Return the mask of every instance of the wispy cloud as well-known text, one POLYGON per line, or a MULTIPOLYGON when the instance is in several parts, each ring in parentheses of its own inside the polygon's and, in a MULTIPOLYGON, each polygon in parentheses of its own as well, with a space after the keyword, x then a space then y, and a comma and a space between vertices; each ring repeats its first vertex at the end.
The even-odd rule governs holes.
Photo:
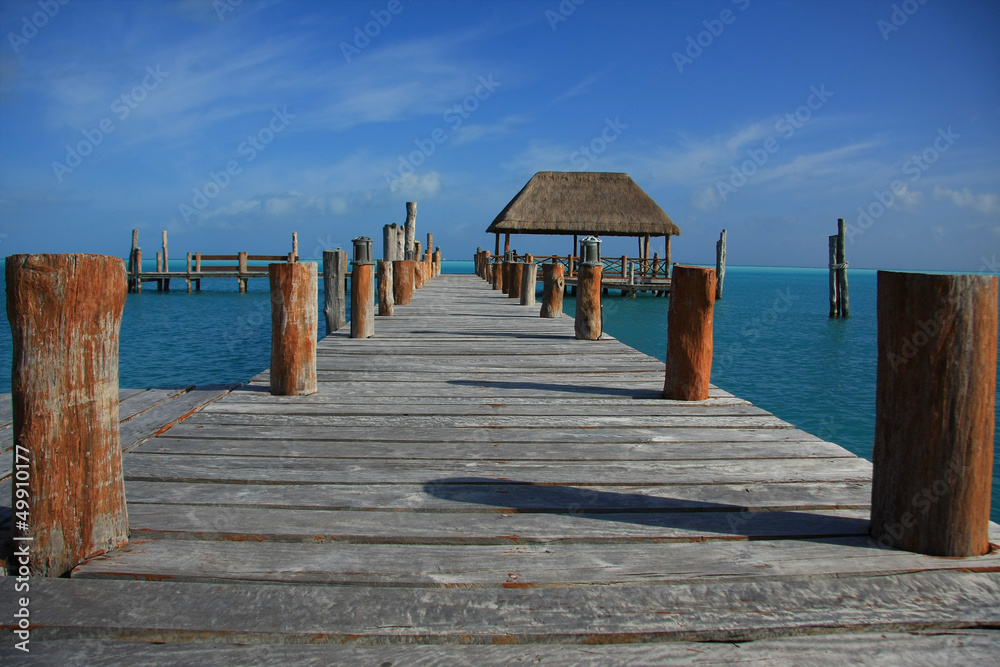
POLYGON ((553 99, 550 103, 551 106, 584 94, 614 68, 614 65, 609 65, 588 76, 576 84, 567 91, 553 99))
POLYGON ((959 190, 955 190, 937 185, 934 189, 934 198, 949 200, 956 206, 962 208, 968 208, 986 214, 1000 214, 1000 197, 996 194, 992 193, 974 194, 970 188, 966 187, 959 190))
POLYGON ((456 146, 471 143, 482 140, 495 139, 512 134, 518 126, 527 123, 530 119, 523 115, 513 115, 503 118, 499 123, 487 124, 471 124, 460 127, 452 140, 452 144, 456 146))

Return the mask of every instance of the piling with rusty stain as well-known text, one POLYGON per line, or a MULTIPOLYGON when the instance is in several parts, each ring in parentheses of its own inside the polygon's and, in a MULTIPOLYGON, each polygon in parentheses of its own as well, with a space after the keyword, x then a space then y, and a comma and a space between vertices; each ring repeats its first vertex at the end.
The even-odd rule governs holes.
POLYGON ((393 316, 394 310, 393 262, 382 260, 377 264, 378 272, 378 314, 381 316, 393 316))
POLYGON ((369 338, 374 336, 375 266, 374 262, 360 262, 354 261, 352 265, 351 288, 351 338, 369 338))
POLYGON ((668 399, 691 401, 707 400, 709 391, 713 349, 713 321, 716 290, 716 275, 714 269, 675 264, 668 312, 666 370, 663 396, 668 399))
POLYGON ((579 267, 577 277, 577 296, 574 327, 575 331, 575 337, 580 340, 598 340, 602 333, 601 286, 603 274, 603 266, 583 263, 579 267))
POLYGON ((272 331, 270 377, 270 394, 275 395, 308 395, 317 392, 316 351, 317 341, 318 307, 317 299, 318 279, 315 266, 311 263, 275 263, 268 265, 270 288, 272 331))
POLYGON ((84 560, 127 544, 128 536, 119 423, 119 336, 127 289, 125 265, 120 258, 80 254, 13 255, 6 260, 7 310, 13 342, 12 389, 14 460, 12 506, 15 517, 11 529, 16 545, 27 547, 29 573, 39 576, 62 576, 84 560), (29 518, 25 526, 16 517, 23 511, 29 518))
POLYGON ((543 279, 543 286, 542 305, 540 311, 540 317, 547 318, 560 318, 563 314, 563 296, 565 285, 564 273, 565 269, 562 264, 554 263, 547 263, 542 265, 543 279))
POLYGON ((495 262, 492 267, 492 278, 491 282, 493 290, 503 291, 504 266, 504 262, 495 262))
POLYGON ((509 298, 520 299, 523 273, 525 264, 522 262, 511 262, 509 270, 509 284, 507 293, 509 298))
POLYGON ((414 291, 415 271, 415 263, 411 260, 393 261, 393 280, 394 304, 404 306, 410 303, 414 291))
POLYGON ((873 465, 871 535, 882 545, 935 556, 962 557, 983 555, 989 551, 988 531, 993 454, 998 312, 998 280, 995 276, 914 274, 879 271, 877 291, 877 350, 876 419, 873 465))

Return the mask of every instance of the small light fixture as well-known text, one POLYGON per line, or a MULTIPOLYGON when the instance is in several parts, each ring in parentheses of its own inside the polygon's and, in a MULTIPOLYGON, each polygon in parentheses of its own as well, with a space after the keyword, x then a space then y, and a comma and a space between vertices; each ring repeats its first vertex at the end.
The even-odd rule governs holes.
POLYGON ((354 247, 354 258, 353 263, 358 264, 372 264, 372 239, 368 237, 357 237, 352 240, 354 247))
POLYGON ((597 266, 602 264, 600 256, 600 244, 603 242, 598 238, 593 236, 589 236, 580 241, 581 246, 580 251, 582 265, 597 266))

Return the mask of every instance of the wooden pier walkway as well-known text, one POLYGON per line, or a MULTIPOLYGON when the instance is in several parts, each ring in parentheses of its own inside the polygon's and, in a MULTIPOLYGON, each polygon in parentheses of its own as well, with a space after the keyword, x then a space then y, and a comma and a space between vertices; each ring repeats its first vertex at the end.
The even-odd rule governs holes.
MULTIPOLYGON (((614 340, 574 341, 572 319, 543 320, 473 276, 443 275, 431 281, 391 318, 377 318, 375 339, 351 339, 341 331, 319 342, 319 393, 308 397, 271 397, 266 372, 124 456, 131 544, 75 568, 71 578, 31 580, 31 652, 50 662, 193 664, 206 662, 344 664, 689 664, 772 659, 800 663, 894 660, 901 664, 990 663, 1000 651, 1000 553, 969 559, 943 559, 880 548, 868 539, 871 464, 717 388, 708 401, 693 404, 661 400, 664 364, 614 340)), ((12 647, 13 577, 0 581, 1 658, 19 655, 12 647)), ((1000 544, 1000 527, 991 525, 991 541, 1000 544)))

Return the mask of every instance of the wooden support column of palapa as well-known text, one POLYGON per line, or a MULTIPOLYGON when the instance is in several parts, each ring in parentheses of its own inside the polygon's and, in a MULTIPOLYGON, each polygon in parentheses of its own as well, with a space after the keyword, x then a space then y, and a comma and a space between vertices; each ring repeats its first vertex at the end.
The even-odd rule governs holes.
POLYGON ((414 290, 416 263, 411 260, 401 260, 393 262, 393 282, 394 304, 404 306, 410 304, 414 290))
POLYGON ((988 535, 993 455, 998 313, 998 280, 995 276, 914 274, 879 271, 877 279, 877 365, 876 412, 870 533, 881 545, 940 557, 966 557, 982 555, 990 550, 988 535))
POLYGON ((7 312, 13 339, 12 389, 14 462, 11 535, 18 548, 27 549, 27 569, 31 575, 60 577, 85 560, 127 544, 128 534, 119 421, 119 336, 127 289, 125 266, 120 258, 79 254, 12 255, 6 262, 7 312))
POLYGON ((317 390, 316 352, 318 320, 318 306, 317 302, 318 280, 316 269, 312 263, 291 263, 286 262, 268 264, 270 287, 272 333, 270 375, 270 394, 278 396, 314 394, 317 390))
POLYGON ((381 316, 393 316, 394 308, 393 263, 386 260, 380 260, 377 265, 378 279, 378 314, 381 316))
POLYGON ((324 311, 328 336, 346 325, 346 263, 347 253, 339 248, 335 250, 324 250, 323 255, 324 291, 325 300, 324 311))
POLYGON ((667 330, 668 334, 664 391, 663 396, 667 399, 691 401, 707 400, 709 389, 713 350, 713 317, 716 288, 715 271, 709 268, 674 265, 672 291, 669 305, 667 330))
POLYGON ((542 305, 540 311, 540 317, 547 318, 558 318, 562 316, 564 286, 565 288, 564 273, 565 269, 561 263, 547 263, 542 265, 543 277, 543 288, 542 305))

